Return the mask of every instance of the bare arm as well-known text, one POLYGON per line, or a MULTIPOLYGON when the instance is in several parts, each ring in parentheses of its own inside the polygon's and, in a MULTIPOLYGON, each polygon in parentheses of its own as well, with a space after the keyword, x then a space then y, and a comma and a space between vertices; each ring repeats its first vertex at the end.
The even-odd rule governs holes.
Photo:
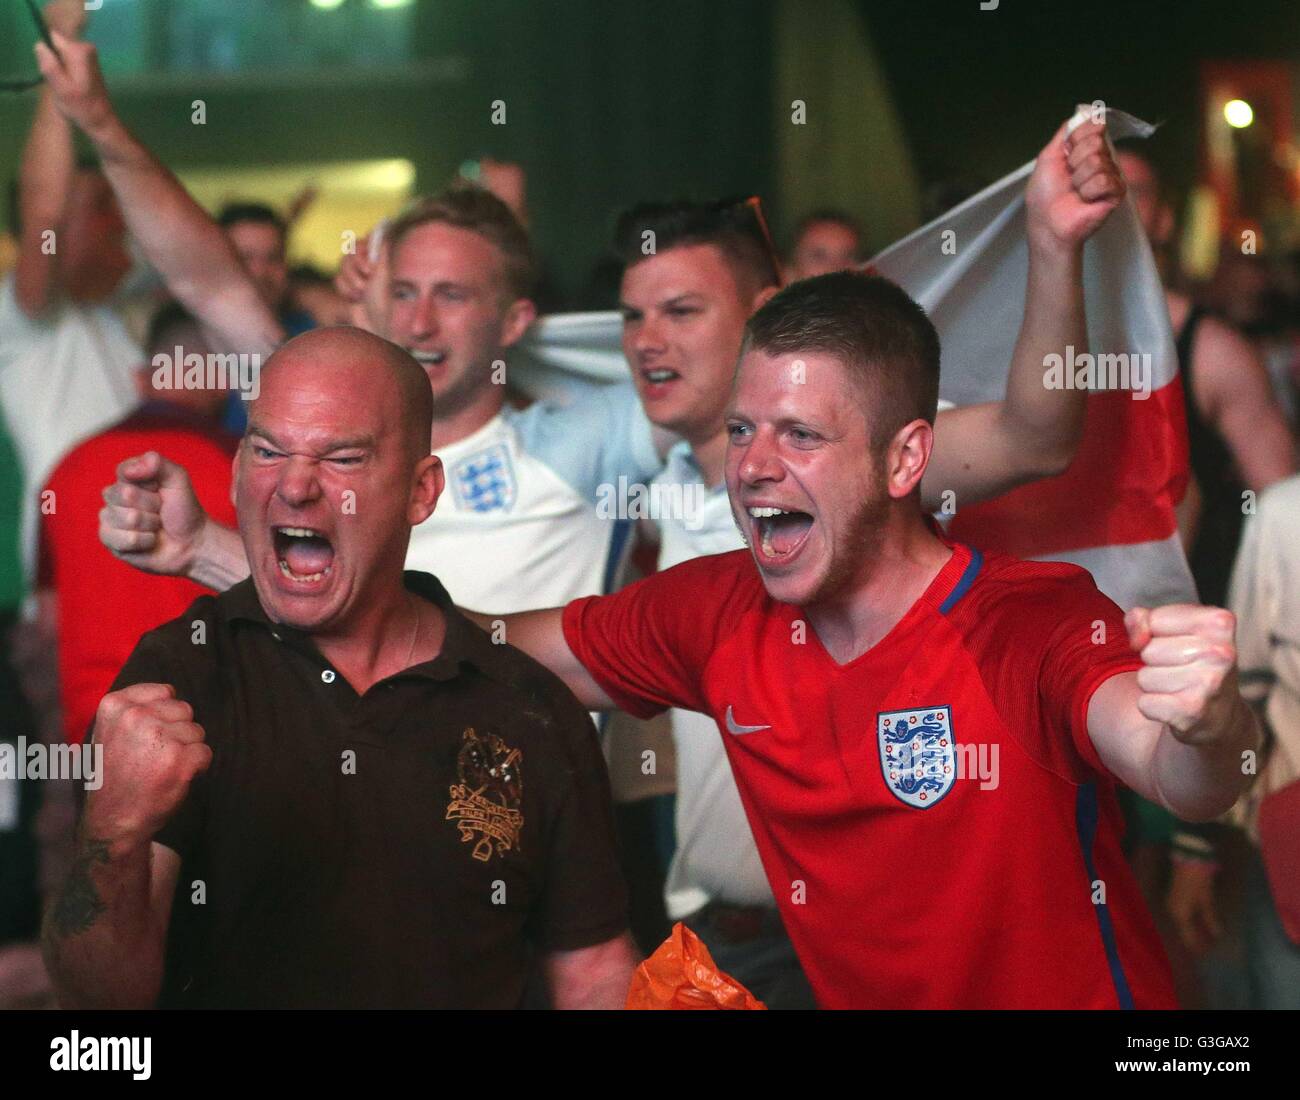
POLYGON ((71 40, 52 32, 63 58, 62 65, 42 43, 36 46, 37 59, 59 110, 85 133, 100 154, 104 171, 119 200, 131 234, 163 278, 172 294, 215 333, 225 346, 257 354, 268 355, 283 338, 283 330, 244 271, 223 232, 184 189, 176 178, 122 123, 108 98, 93 45, 71 40))
POLYGON ((615 709, 614 703, 572 652, 565 638, 562 624, 563 608, 546 609, 503 616, 495 616, 461 608, 462 612, 489 633, 498 632, 504 627, 504 640, 532 657, 560 678, 584 707, 589 710, 615 709))
POLYGON ((1081 438, 1087 391, 1047 388, 1044 384, 1045 356, 1062 353, 1067 346, 1088 347, 1083 302, 1081 253, 1031 247, 1024 319, 1015 348, 1004 401, 944 410, 937 416, 932 457, 922 483, 923 505, 930 510, 939 507, 944 490, 955 491, 959 505, 991 498, 1034 478, 1057 475, 1066 469, 1081 438))
POLYGON ((161 845, 152 843, 117 852, 109 842, 90 836, 81 836, 70 876, 44 919, 43 940, 45 958, 62 1008, 146 1008, 154 1006, 161 988, 166 937, 180 864, 178 854, 161 845))
POLYGON ((1108 770, 1132 789, 1186 821, 1207 821, 1227 812, 1247 786, 1254 771, 1243 767, 1248 753, 1258 753, 1261 741, 1258 723, 1237 689, 1232 615, 1220 609, 1187 605, 1174 605, 1153 610, 1137 609, 1128 616, 1130 634, 1146 665, 1143 669, 1114 676, 1099 687, 1091 698, 1087 719, 1089 736, 1108 770))
POLYGON ((119 559, 145 572, 169 576, 183 576, 221 592, 249 576, 249 568, 239 532, 216 523, 203 511, 184 468, 152 451, 127 459, 117 466, 116 480, 102 491, 105 504, 99 515, 99 539, 119 559))
POLYGON ((98 786, 89 790, 79 826, 78 847, 72 870, 46 918, 43 933, 46 957, 63 1007, 149 1007, 156 1001, 162 981, 166 936, 181 859, 174 851, 152 840, 185 799, 195 776, 209 767, 212 754, 188 704, 178 698, 170 684, 138 683, 106 695, 98 708, 93 738, 102 760, 98 786))
POLYGON ((1194 354, 1193 397, 1205 418, 1216 428, 1232 453, 1242 480, 1256 493, 1296 471, 1296 456, 1294 443, 1284 417, 1276 401, 1269 376, 1251 344, 1236 331, 1216 320, 1206 320, 1197 334, 1194 354))
POLYGON ((1082 433, 1087 393, 1044 386, 1046 356, 1065 353, 1067 346, 1088 347, 1082 283, 1082 251, 1085 240, 1096 231, 1122 199, 1126 189, 1100 124, 1087 122, 1068 135, 1064 124, 1040 155, 1026 189, 1027 228, 1029 261, 1024 316, 1013 354, 1004 401, 944 411, 937 417, 933 455, 921 488, 926 508, 938 507, 944 490, 954 490, 960 505, 995 496, 1026 481, 1063 472, 1074 455, 1082 433))
POLYGON ((15 269, 15 292, 18 305, 27 316, 34 318, 44 313, 59 295, 58 260, 59 237, 73 180, 75 163, 71 127, 57 110, 48 90, 44 90, 39 99, 21 166, 19 182, 21 229, 18 260, 15 269), (50 230, 55 234, 48 244, 46 235, 50 230))
MULTIPOLYGON (((75 159, 71 126, 56 107, 49 88, 41 90, 22 161, 19 178, 19 205, 21 222, 20 249, 15 271, 15 289, 18 305, 26 315, 35 319, 48 309, 60 292, 58 269, 58 240, 75 174, 75 159), (46 231, 54 230, 53 253, 46 245, 46 231)), ((71 37, 79 34, 87 17, 82 0, 55 0, 45 6, 44 15, 49 27, 71 37)))
POLYGON ((244 580, 250 575, 250 568, 239 532, 208 519, 200 545, 193 564, 186 574, 193 581, 217 591, 223 591, 244 580))
POLYGON ((616 938, 592 947, 571 951, 550 953, 544 957, 543 964, 554 1007, 558 1009, 621 1009, 625 1005, 630 984, 638 959, 638 955, 627 933, 616 938))

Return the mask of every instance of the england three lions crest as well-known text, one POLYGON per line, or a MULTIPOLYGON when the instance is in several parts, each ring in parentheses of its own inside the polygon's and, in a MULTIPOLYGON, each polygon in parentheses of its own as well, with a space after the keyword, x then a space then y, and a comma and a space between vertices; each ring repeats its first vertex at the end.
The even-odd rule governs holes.
POLYGON ((516 502, 518 491, 517 481, 509 450, 505 444, 498 443, 465 458, 453 467, 451 478, 452 489, 459 508, 475 512, 510 511, 516 502))
POLYGON ((957 763, 950 708, 946 706, 879 713, 877 717, 878 746, 882 771, 887 787, 901 801, 910 806, 923 809, 931 807, 949 793, 957 776, 957 763))

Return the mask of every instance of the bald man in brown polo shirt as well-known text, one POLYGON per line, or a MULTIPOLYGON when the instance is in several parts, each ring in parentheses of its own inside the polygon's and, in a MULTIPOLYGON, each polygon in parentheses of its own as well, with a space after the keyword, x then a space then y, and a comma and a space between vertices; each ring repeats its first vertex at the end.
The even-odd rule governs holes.
POLYGON ((104 783, 85 802, 76 866, 46 921, 46 955, 64 1006, 513 1007, 521 1002, 527 975, 539 959, 556 1007, 621 1006, 634 965, 613 841, 604 765, 589 718, 555 677, 521 653, 492 640, 457 612, 436 578, 402 570, 410 529, 431 515, 443 486, 441 465, 429 452, 432 397, 422 368, 398 347, 355 329, 324 329, 290 341, 268 361, 235 466, 235 503, 252 576, 220 596, 200 598, 184 616, 144 636, 99 709, 93 739, 104 748, 104 783))

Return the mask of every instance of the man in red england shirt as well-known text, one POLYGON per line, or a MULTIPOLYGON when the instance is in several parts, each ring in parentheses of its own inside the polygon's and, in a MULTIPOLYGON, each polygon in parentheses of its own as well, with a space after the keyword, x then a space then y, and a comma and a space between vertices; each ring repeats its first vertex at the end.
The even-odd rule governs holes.
POLYGON ((44 498, 53 506, 43 510, 38 588, 42 612, 57 622, 58 665, 64 734, 71 743, 83 741, 101 700, 143 634, 181 615, 205 590, 186 578, 154 578, 116 559, 101 546, 97 536, 102 486, 114 477, 117 465, 127 457, 153 450, 186 467, 201 505, 227 524, 235 519, 230 493, 232 463, 238 440, 221 428, 221 415, 231 389, 206 387, 213 372, 189 370, 188 377, 198 388, 185 388, 186 364, 212 361, 197 322, 177 305, 164 306, 151 323, 147 346, 148 362, 139 372, 144 403, 136 412, 72 449, 51 475, 44 498))
POLYGON ((988 555, 946 540, 921 509, 918 488, 931 455, 939 376, 939 340, 923 310, 887 279, 847 272, 807 279, 782 291, 750 319, 728 413, 727 487, 736 521, 751 549, 687 562, 617 593, 507 619, 507 639, 560 673, 583 702, 648 716, 670 705, 702 711, 716 720, 781 914, 822 1007, 1174 1007, 1171 982, 1157 934, 1122 855, 1115 783, 1124 783, 1186 819, 1207 819, 1227 809, 1247 783, 1243 761, 1258 748, 1257 726, 1237 692, 1232 616, 1219 609, 1180 605, 1121 614, 1081 568, 988 555))

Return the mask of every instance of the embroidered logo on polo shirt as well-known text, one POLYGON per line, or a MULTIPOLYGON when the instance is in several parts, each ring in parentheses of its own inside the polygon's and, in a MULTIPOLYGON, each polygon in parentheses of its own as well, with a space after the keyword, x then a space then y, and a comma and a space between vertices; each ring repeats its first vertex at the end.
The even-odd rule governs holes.
POLYGON ((455 821, 463 842, 474 843, 473 858, 486 863, 493 855, 519 848, 523 823, 521 808, 523 784, 521 751, 508 746, 496 735, 479 736, 472 727, 464 731, 457 759, 459 783, 449 786, 450 799, 444 820, 455 821))
POLYGON ((498 443, 463 459, 454 466, 452 473, 452 485, 458 504, 465 509, 478 512, 510 511, 517 497, 517 481, 507 446, 503 443, 498 443))
POLYGON ((956 758, 950 707, 943 707, 878 713, 878 745, 882 772, 888 788, 899 800, 912 807, 924 809, 934 805, 950 791, 956 778, 956 758))

